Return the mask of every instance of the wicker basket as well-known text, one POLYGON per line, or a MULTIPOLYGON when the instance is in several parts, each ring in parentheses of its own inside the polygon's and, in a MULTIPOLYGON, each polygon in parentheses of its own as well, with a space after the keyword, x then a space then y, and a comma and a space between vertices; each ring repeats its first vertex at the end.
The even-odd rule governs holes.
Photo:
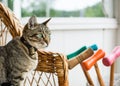
MULTIPOLYGON (((42 51, 38 51, 39 55, 39 61, 37 69, 35 71, 34 70, 32 74, 27 77, 24 83, 24 86, 53 86, 59 85, 60 86, 68 86, 68 64, 66 58, 63 54, 50 52, 42 51), (46 78, 46 81, 42 80, 45 78, 43 77, 42 79, 42 77, 43 73, 46 78), (57 83, 56 85, 55 77, 57 77, 57 83), (41 81, 43 84, 40 85, 41 81), (51 78, 52 76, 52 80, 51 78)), ((23 27, 19 21, 15 16, 11 10, 9 10, 9 8, 5 6, 1 3, 0 4, 0 45, 4 45, 8 42, 5 40, 8 40, 9 42, 8 36, 9 38, 9 33, 10 33, 12 37, 10 38, 13 38, 17 36, 21 36, 22 34, 22 29, 23 27)))

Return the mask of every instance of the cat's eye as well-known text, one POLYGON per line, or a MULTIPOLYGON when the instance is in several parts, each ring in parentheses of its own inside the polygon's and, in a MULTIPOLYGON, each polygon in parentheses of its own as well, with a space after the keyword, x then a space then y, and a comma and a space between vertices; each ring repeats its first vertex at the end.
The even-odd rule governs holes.
POLYGON ((44 36, 42 34, 38 34, 36 35, 38 38, 42 38, 44 36))

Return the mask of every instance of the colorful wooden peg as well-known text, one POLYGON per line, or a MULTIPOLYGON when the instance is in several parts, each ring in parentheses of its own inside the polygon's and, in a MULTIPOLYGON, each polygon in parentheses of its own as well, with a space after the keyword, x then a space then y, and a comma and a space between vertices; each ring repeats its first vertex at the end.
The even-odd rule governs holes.
POLYGON ((118 47, 115 47, 110 55, 106 57, 104 57, 102 61, 105 66, 111 66, 114 62, 120 55, 120 46, 116 46, 118 47))
POLYGON ((76 66, 76 65, 80 63, 87 58, 93 55, 94 51, 90 48, 88 48, 88 49, 84 51, 80 54, 74 58, 69 60, 68 59, 68 63, 69 67, 68 65, 69 69, 71 69, 76 66))
POLYGON ((105 52, 101 49, 99 49, 95 54, 82 62, 82 67, 86 70, 88 70, 94 65, 97 75, 99 83, 100 83, 100 86, 105 86, 104 82, 100 73, 99 67, 98 66, 97 61, 105 56, 105 52))
POLYGON ((110 71, 110 80, 109 83, 110 81, 110 86, 113 86, 114 84, 114 63, 116 59, 120 56, 120 46, 116 46, 112 51, 110 55, 105 57, 104 57, 102 61, 105 66, 111 66, 110 71))
POLYGON ((105 52, 101 49, 99 49, 95 54, 82 62, 82 65, 85 70, 89 70, 96 62, 105 56, 105 52))

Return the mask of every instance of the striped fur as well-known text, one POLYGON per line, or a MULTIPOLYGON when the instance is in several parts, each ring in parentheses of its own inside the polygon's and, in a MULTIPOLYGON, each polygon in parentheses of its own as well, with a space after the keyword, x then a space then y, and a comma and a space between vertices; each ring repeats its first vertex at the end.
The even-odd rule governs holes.
POLYGON ((47 23, 50 19, 46 21, 41 24, 38 24, 35 16, 32 16, 29 20, 27 24, 26 24, 24 28, 22 37, 17 37, 10 41, 7 45, 3 46, 0 47, 0 86, 7 84, 14 84, 11 86, 23 86, 23 81, 24 81, 26 76, 29 72, 34 70, 37 66, 38 62, 38 55, 36 49, 46 48, 45 47, 49 45, 50 39, 50 31, 47 26, 47 23))

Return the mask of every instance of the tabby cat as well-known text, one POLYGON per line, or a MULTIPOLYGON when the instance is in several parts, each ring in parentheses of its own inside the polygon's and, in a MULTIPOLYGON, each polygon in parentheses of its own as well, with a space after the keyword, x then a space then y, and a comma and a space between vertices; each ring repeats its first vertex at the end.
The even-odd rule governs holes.
POLYGON ((0 86, 23 86, 23 81, 24 83, 25 78, 28 73, 29 72, 33 70, 37 67, 38 61, 38 57, 37 50, 43 48, 47 47, 50 41, 50 31, 48 27, 47 28, 47 23, 48 23, 50 19, 49 19, 41 24, 38 24, 35 16, 32 16, 29 20, 27 24, 26 24, 24 28, 22 37, 17 37, 10 41, 7 45, 3 46, 0 47, 0 86))

